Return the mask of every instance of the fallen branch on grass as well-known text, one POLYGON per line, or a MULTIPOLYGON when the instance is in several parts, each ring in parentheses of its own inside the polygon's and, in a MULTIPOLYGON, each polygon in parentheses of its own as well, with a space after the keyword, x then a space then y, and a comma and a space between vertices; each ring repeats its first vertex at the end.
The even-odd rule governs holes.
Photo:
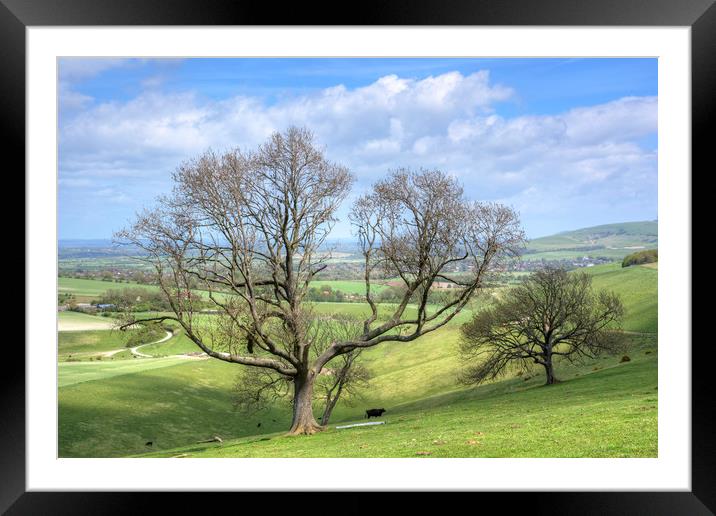
POLYGON ((219 436, 215 436, 211 439, 205 440, 200 440, 196 442, 198 443, 205 443, 216 442, 223 443, 223 441, 219 436))
POLYGON ((367 426, 378 425, 385 424, 385 421, 380 421, 376 422, 372 422, 353 424, 350 425, 336 426, 336 429, 341 429, 354 427, 367 426))

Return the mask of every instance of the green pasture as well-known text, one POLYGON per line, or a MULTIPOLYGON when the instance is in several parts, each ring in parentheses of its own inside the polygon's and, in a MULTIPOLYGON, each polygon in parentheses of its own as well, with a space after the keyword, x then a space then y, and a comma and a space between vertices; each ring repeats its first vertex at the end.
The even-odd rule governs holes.
MULTIPOLYGON (((329 287, 334 291, 341 291, 347 294, 365 295, 365 282, 358 280, 317 280, 310 283, 310 287, 321 288, 329 287)), ((387 288, 387 285, 376 283, 371 283, 371 292, 377 293, 387 288)))
POLYGON ((58 312, 58 320, 63 321, 77 323, 84 323, 82 322, 91 323, 101 322, 108 323, 115 323, 114 319, 110 317, 99 316, 81 312, 69 311, 58 312))
MULTIPOLYGON (((386 407, 389 432, 397 422, 413 422, 402 427, 406 434, 379 437, 366 449, 351 449, 354 431, 329 431, 324 434, 328 442, 317 442, 315 435, 290 452, 283 446, 247 451, 240 448, 225 452, 207 447, 198 455, 241 456, 332 456, 411 456, 411 449, 400 449, 395 445, 407 440, 411 430, 425 429, 411 437, 422 443, 434 436, 456 445, 455 436, 473 429, 496 436, 495 448, 466 451, 465 447, 447 448, 435 456, 651 456, 656 450, 656 390, 656 342, 653 337, 634 337, 628 351, 632 361, 621 364, 618 357, 605 357, 580 366, 560 364, 556 371, 563 383, 546 388, 541 370, 474 388, 459 387, 454 376, 456 359, 420 363, 417 359, 401 368, 400 350, 379 351, 390 356, 378 367, 370 353, 366 364, 374 369, 375 377, 363 400, 352 406, 338 405, 331 425, 361 420, 365 407, 386 407), (532 449, 529 444, 548 440, 545 435, 533 435, 546 415, 549 423, 543 430, 547 435, 569 422, 560 432, 575 440, 560 452, 557 445, 532 449), (556 413, 548 415, 546 393, 557 392, 556 413), (509 442, 514 437, 523 442, 521 435, 532 435, 522 449, 509 442), (503 424, 520 424, 523 430, 508 429, 497 430, 503 424), (337 451, 341 444, 347 447, 345 455, 337 451), (593 441, 589 448, 580 448, 585 441, 593 441), (608 426, 596 424, 603 419, 608 426)), ((226 439, 255 436, 254 440, 285 431, 291 416, 288 404, 275 404, 271 409, 248 416, 232 409, 231 389, 239 367, 214 360, 164 359, 130 359, 121 362, 94 364, 68 364, 60 366, 60 456, 121 456, 146 452, 145 442, 154 441, 153 450, 168 454, 185 453, 187 445, 195 449, 195 441, 218 435, 226 439)))
POLYGON ((159 288, 155 285, 147 285, 130 282, 118 282, 76 278, 62 277, 58 277, 58 293, 68 293, 73 294, 77 297, 95 299, 99 298, 103 294, 110 289, 120 289, 130 287, 137 287, 155 291, 159 288))
POLYGON ((166 356, 183 354, 195 352, 201 352, 201 349, 194 343, 182 332, 178 332, 178 334, 168 341, 161 343, 142 346, 139 351, 144 354, 155 356, 166 356))
MULTIPOLYGON (((168 457, 482 457, 656 457, 658 453, 656 356, 647 348, 634 349, 632 362, 621 363, 614 357, 602 361, 597 369, 591 364, 578 369, 570 369, 570 375, 554 386, 542 386, 540 376, 525 381, 518 377, 489 385, 426 397, 406 404, 386 405, 385 425, 359 428, 336 429, 337 420, 325 431, 309 437, 289 437, 280 432, 270 432, 241 438, 220 444, 190 444, 141 456, 168 457)), ((356 412, 339 423, 344 424, 365 422, 356 412)))
POLYGON ((171 357, 166 359, 156 359, 136 358, 121 360, 113 360, 105 359, 100 361, 84 362, 66 362, 58 364, 58 386, 61 388, 86 382, 101 383, 96 381, 139 372, 144 372, 159 368, 169 367, 181 363, 188 359, 171 357))
MULTIPOLYGON (((157 285, 150 285, 131 282, 120 282, 62 277, 58 277, 58 293, 71 293, 81 301, 97 300, 108 290, 112 289, 116 290, 130 287, 135 288, 141 288, 152 291, 160 290, 157 285)), ((330 287, 333 291, 340 290, 346 294, 365 295, 365 282, 357 280, 315 280, 309 285, 313 288, 330 287)), ((387 288, 387 285, 378 282, 371 285, 372 292, 377 293, 387 288)), ((201 290, 195 290, 202 298, 208 299, 208 292, 201 290)), ((220 300, 226 299, 226 294, 216 293, 215 296, 220 300)))
MULTIPOLYGON (((73 362, 91 360, 100 360, 111 361, 134 358, 129 349, 108 356, 107 352, 118 350, 126 348, 137 330, 133 329, 128 329, 124 331, 114 330, 98 330, 68 331, 58 332, 58 362, 73 362)), ((158 340, 166 334, 163 330, 158 329, 147 334, 142 334, 134 338, 143 339, 136 342, 132 342, 131 345, 141 345, 142 340, 146 339, 148 343, 158 340)), ((179 336, 157 345, 166 345, 167 349, 171 349, 175 341, 179 340, 179 336)), ((140 350, 144 353, 145 346, 140 350)), ((163 351, 162 355, 170 354, 163 351)), ((145 348, 151 348, 151 344, 145 348)))
POLYGON ((58 352, 62 355, 76 353, 99 352, 108 351, 124 347, 127 340, 127 334, 118 330, 92 330, 88 331, 78 331, 58 332, 58 352))
MULTIPOLYGON (((159 285, 140 284, 133 282, 120 282, 64 277, 58 277, 58 294, 66 293, 73 294, 78 301, 85 302, 96 301, 108 290, 120 290, 126 288, 140 288, 150 291, 159 291, 159 285)), ((208 301, 209 295, 207 291, 201 290, 191 291, 208 301)), ((227 294, 221 293, 214 293, 214 297, 220 301, 227 299, 227 294)))
MULTIPOLYGON (((467 309, 442 329, 409 343, 389 343, 364 351, 362 361, 373 373, 371 385, 353 405, 339 403, 330 425, 361 421, 365 408, 386 407, 385 426, 338 430, 332 428, 315 436, 292 438, 283 436, 290 422, 290 405, 281 402, 251 416, 233 410, 232 388, 241 366, 210 359, 166 358, 198 349, 181 333, 164 343, 141 347, 141 352, 163 358, 134 359, 122 352, 111 360, 59 364, 59 444, 61 457, 116 457, 149 453, 153 456, 302 457, 499 457, 651 457, 657 454, 657 335, 657 269, 638 266, 623 269, 617 264, 583 269, 594 276, 594 287, 614 290, 622 295, 628 312, 623 329, 644 334, 629 335, 628 362, 620 363, 621 355, 604 357, 578 365, 557 363, 557 377, 563 382, 546 388, 541 369, 518 376, 513 372, 497 381, 477 387, 465 387, 456 382, 460 364, 457 349, 460 324, 468 320, 472 312, 467 309), (222 447, 195 443, 219 435, 226 441, 222 447)), ((111 331, 65 336, 62 348, 91 351, 112 350, 111 331)), ((316 314, 346 313, 363 318, 370 310, 362 303, 313 303, 316 314)), ((388 316, 395 306, 380 306, 381 319, 388 316)), ((201 314, 199 320, 210 321, 211 315, 201 314)))
POLYGON ((658 331, 658 268, 637 265, 632 267, 622 268, 620 263, 614 263, 581 269, 593 276, 593 287, 597 289, 605 289, 613 291, 620 295, 626 309, 626 313, 622 325, 623 329, 628 331, 654 333, 658 331))
POLYGON ((108 330, 116 327, 117 321, 110 317, 106 317, 88 314, 80 312, 67 311, 57 312, 58 324, 58 331, 61 333, 74 331, 108 330))

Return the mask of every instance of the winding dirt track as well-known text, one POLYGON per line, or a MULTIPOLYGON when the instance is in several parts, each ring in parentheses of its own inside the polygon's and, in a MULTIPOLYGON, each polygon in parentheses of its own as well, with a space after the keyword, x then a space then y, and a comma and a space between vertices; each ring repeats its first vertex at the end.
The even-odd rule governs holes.
MULTIPOLYGON (((143 354, 136 350, 141 347, 164 342, 168 340, 172 337, 172 333, 166 330, 166 334, 163 338, 156 341, 140 345, 130 348, 130 352, 134 355, 141 357, 147 358, 151 358, 153 356, 149 355, 143 354)), ((123 351, 127 350, 127 348, 121 348, 113 350, 102 353, 102 356, 106 357, 110 357, 123 351)))
MULTIPOLYGON (((139 349, 143 347, 168 341, 174 335, 170 332, 166 330, 166 335, 162 338, 156 341, 139 345, 128 349, 135 357, 142 358, 159 358, 152 355, 148 355, 140 352, 139 349)), ((209 358, 204 352, 200 355, 194 355, 184 354, 170 355, 164 358, 204 359, 209 358)), ((110 357, 123 351, 127 350, 127 348, 122 348, 102 353, 103 357, 110 357)))
POLYGON ((145 344, 140 345, 130 348, 130 352, 134 355, 139 357, 148 358, 153 358, 152 355, 147 355, 142 353, 138 351, 139 348, 150 345, 154 344, 158 344, 166 341, 170 339, 173 335, 170 331, 166 331, 166 335, 162 339, 152 342, 145 344))

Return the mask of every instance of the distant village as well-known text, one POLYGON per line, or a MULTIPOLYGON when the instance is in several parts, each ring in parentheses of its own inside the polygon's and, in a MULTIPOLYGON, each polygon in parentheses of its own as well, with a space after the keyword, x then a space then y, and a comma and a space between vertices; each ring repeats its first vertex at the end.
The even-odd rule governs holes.
POLYGON ((612 258, 602 257, 585 256, 575 259, 574 258, 561 260, 522 260, 509 265, 508 270, 519 272, 529 272, 540 269, 547 265, 558 266, 568 269, 573 269, 585 267, 591 267, 597 265, 609 263, 616 261, 612 258))
MULTIPOLYGON (((159 283, 154 273, 129 267, 116 267, 99 269, 95 266, 87 267, 74 263, 70 266, 64 265, 60 261, 59 276, 66 277, 97 280, 113 283, 130 283, 151 285, 159 283)), ((618 261, 611 258, 586 256, 579 258, 556 260, 547 260, 541 259, 516 261, 507 263, 505 268, 509 272, 528 272, 540 269, 547 265, 563 267, 567 269, 573 269, 598 265, 618 261)), ((331 262, 321 275, 322 280, 357 280, 363 278, 363 262, 358 260, 331 262)), ((467 272, 468 268, 463 265, 451 272, 467 272)))
MULTIPOLYGON (((83 261, 71 260, 64 263, 60 258, 59 273, 61 277, 96 280, 107 282, 107 293, 113 292, 115 296, 122 290, 133 290, 132 295, 137 296, 136 305, 143 305, 146 310, 165 309, 156 293, 147 292, 144 299, 135 292, 143 285, 158 285, 157 276, 151 271, 129 266, 113 267, 98 267, 96 261, 83 266, 83 261)), ((527 259, 506 262, 504 271, 508 274, 498 281, 505 284, 512 283, 520 278, 519 273, 528 273, 548 265, 573 269, 589 267, 615 261, 606 257, 585 256, 561 260, 527 259)), ((321 275, 321 280, 363 280, 363 263, 358 254, 341 253, 341 258, 331 262, 321 275)), ((79 302, 71 294, 60 293, 58 297, 58 311, 68 310, 107 315, 120 309, 110 296, 106 295, 98 301, 89 302, 79 302)), ((310 288, 308 299, 312 301, 353 302, 364 302, 364 295, 340 291, 326 286, 310 288)), ((378 278, 374 281, 388 288, 379 293, 381 303, 398 301, 403 283, 392 278, 378 278)), ((433 284, 433 289, 448 291, 459 288, 455 283, 440 281, 433 284)), ((468 273, 469 269, 464 263, 450 271, 458 278, 462 274, 468 273)), ((201 290, 201 286, 197 284, 191 287, 201 290)), ((209 311, 210 307, 205 307, 203 311, 209 311)))

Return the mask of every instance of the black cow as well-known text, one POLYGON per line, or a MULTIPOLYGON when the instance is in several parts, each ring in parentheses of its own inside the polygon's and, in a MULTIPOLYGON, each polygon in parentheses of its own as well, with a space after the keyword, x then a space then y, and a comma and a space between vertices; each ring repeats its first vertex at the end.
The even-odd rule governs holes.
POLYGON ((386 411, 383 407, 379 409, 370 409, 366 410, 366 414, 365 418, 376 417, 380 417, 386 411))

